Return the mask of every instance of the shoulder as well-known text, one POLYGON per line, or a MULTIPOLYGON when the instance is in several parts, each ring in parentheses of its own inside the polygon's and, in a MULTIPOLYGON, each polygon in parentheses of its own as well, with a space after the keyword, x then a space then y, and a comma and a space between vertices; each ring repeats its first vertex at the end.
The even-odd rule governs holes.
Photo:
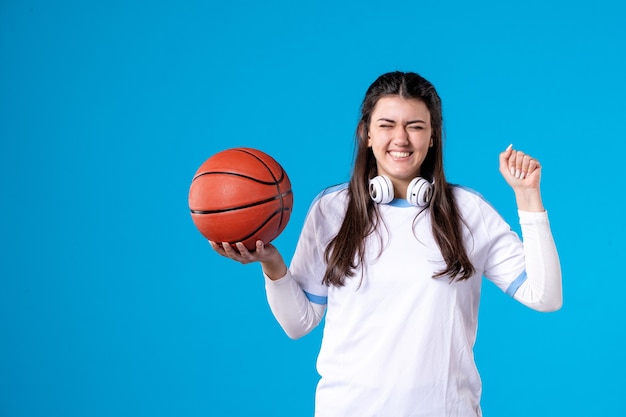
POLYGON ((471 230, 474 237, 479 236, 475 233, 479 231, 490 240, 495 236, 512 231, 511 227, 497 209, 478 192, 470 188, 454 185, 453 190, 457 207, 463 222, 464 226, 471 230))
POLYGON ((348 199, 348 190, 349 182, 343 183, 331 186, 324 189, 316 195, 311 204, 311 209, 315 206, 325 207, 326 206, 335 206, 339 205, 343 207, 346 203, 348 199))
POLYGON ((480 193, 474 189, 464 186, 456 184, 450 184, 458 209, 462 216, 467 217, 473 214, 479 214, 482 216, 490 216, 492 215, 499 216, 498 212, 492 204, 480 193))
POLYGON ((462 185, 456 184, 449 184, 455 199, 459 205, 468 204, 485 204, 490 205, 490 204, 481 193, 474 189, 462 185))
POLYGON ((316 213, 319 215, 327 215, 329 214, 342 216, 344 215, 348 200, 348 189, 349 183, 345 182, 343 183, 327 187, 318 193, 311 203, 308 212, 307 216, 316 213))
POLYGON ((325 199, 329 199, 340 196, 345 195, 347 198, 347 192, 349 184, 348 182, 342 183, 327 187, 317 194, 317 195, 314 199, 312 204, 319 200, 325 199))
POLYGON ((319 192, 312 201, 306 216, 306 223, 314 227, 336 231, 343 221, 346 214, 346 209, 348 205, 348 182, 328 187, 319 192))

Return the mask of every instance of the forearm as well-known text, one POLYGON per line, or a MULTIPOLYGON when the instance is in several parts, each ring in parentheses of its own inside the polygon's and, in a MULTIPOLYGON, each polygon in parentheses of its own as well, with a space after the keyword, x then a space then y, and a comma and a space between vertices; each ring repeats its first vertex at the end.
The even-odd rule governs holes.
POLYGON ((558 310, 562 305, 562 278, 559 257, 550 228, 547 213, 519 211, 525 255, 527 279, 516 291, 514 298, 533 309, 545 312, 558 310))
POLYGON ((266 274, 266 292, 269 305, 272 312, 279 323, 288 336, 293 339, 299 338, 307 334, 320 323, 326 308, 325 305, 316 304, 309 301, 304 292, 288 271, 281 279, 273 280, 266 274))

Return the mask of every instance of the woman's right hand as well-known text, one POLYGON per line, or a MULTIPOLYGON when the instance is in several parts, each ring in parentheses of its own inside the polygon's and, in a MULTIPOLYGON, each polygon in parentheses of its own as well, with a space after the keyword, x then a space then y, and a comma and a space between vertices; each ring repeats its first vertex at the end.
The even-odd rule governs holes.
POLYGON ((256 243, 256 247, 255 251, 250 251, 240 242, 235 243, 236 249, 230 244, 226 242, 219 243, 211 241, 209 242, 213 249, 220 255, 234 260, 242 264, 247 264, 255 262, 261 262, 264 273, 271 279, 276 280, 283 277, 287 272, 287 268, 280 253, 273 244, 264 245, 259 239, 256 243))

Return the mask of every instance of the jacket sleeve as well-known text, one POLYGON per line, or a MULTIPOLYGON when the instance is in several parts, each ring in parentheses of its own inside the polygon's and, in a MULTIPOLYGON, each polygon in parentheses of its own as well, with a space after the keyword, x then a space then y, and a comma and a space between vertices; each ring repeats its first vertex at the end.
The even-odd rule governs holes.
POLYGON ((534 310, 544 312, 556 311, 562 307, 562 277, 559 257, 549 224, 547 212, 528 212, 518 211, 522 235, 526 268, 526 276, 514 290, 513 298, 534 310))
POLYGON ((323 316, 326 309, 326 304, 320 304, 310 301, 296 280, 292 276, 290 271, 282 279, 272 281, 265 275, 265 285, 268 302, 271 310, 273 314, 285 332, 290 338, 295 339, 299 338, 307 334, 319 324, 323 316))

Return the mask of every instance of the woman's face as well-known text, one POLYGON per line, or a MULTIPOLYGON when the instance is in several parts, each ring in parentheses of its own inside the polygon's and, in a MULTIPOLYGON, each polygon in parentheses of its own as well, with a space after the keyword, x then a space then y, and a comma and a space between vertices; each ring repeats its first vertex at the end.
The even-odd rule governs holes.
POLYGON ((411 180, 420 175, 421 167, 429 149, 433 145, 432 138, 432 129, 430 119, 430 113, 424 102, 416 99, 406 99, 396 95, 382 97, 377 103, 372 113, 368 136, 368 145, 372 150, 377 163, 377 174, 388 176, 394 185, 394 195, 399 198, 406 198, 406 189, 411 180))

